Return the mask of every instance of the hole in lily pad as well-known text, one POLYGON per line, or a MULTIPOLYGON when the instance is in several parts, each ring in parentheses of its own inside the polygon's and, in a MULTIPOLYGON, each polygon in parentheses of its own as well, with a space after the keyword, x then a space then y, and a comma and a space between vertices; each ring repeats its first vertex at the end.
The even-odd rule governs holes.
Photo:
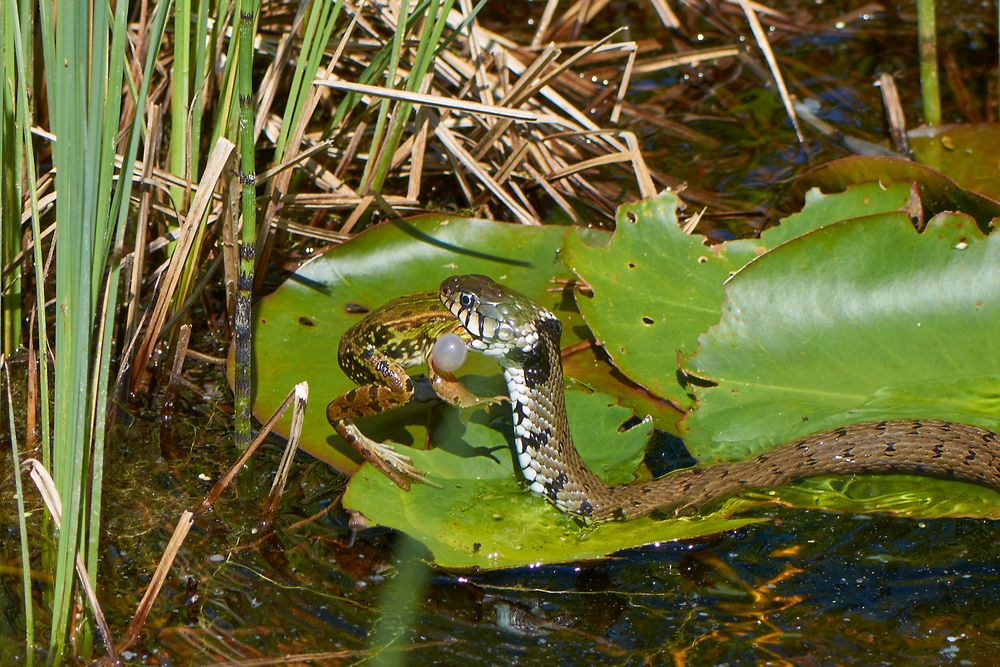
POLYGON ((637 221, 637 216, 634 212, 630 211, 626 213, 626 220, 630 223, 635 224, 637 221))
POLYGON ((315 322, 306 316, 302 316, 298 320, 300 324, 304 326, 311 327, 315 326, 315 322))
POLYGON ((647 316, 643 316, 642 319, 643 323, 647 325, 651 325, 654 324, 654 320, 651 318, 647 316))
POLYGON ((368 307, 358 304, 351 302, 347 302, 344 306, 345 312, 349 314, 364 314, 369 312, 370 310, 368 307))
POLYGON ((623 433, 632 429, 644 423, 644 419, 633 415, 620 424, 617 430, 619 433, 623 433))
POLYGON ((636 268, 636 264, 634 262, 630 262, 629 261, 628 266, 630 269, 634 269, 636 268))

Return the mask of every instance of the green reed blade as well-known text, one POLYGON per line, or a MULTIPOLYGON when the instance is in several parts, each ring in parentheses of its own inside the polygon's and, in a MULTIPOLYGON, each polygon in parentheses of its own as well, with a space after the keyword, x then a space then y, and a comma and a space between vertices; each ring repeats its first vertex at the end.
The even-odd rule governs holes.
POLYGON ((65 651, 69 626, 75 549, 79 539, 79 516, 86 422, 85 395, 87 390, 90 329, 90 243, 85 232, 93 218, 85 208, 96 200, 84 196, 91 177, 84 155, 87 126, 87 36, 83 32, 90 21, 83 3, 57 0, 54 14, 60 18, 54 25, 46 20, 42 26, 44 50, 49 59, 45 61, 51 127, 58 139, 52 146, 53 161, 56 167, 56 223, 59 236, 56 257, 55 399, 53 453, 53 477, 60 494, 63 514, 56 555, 50 652, 50 660, 59 660, 65 651))
MULTIPOLYGON (((13 34, 17 70, 20 75, 17 90, 17 112, 21 149, 25 159, 25 171, 31 211, 31 224, 33 244, 33 261, 36 304, 46 304, 43 268, 43 262, 37 191, 37 175, 31 131, 31 112, 27 88, 31 80, 29 76, 31 69, 28 64, 30 59, 24 58, 22 32, 13 34)), ((52 464, 49 399, 48 344, 46 317, 38 316, 36 320, 39 369, 39 405, 40 445, 43 464, 51 470, 52 464)), ((15 18, 20 10, 15 3, 6 3, 15 18)))
POLYGON ((197 17, 196 21, 194 73, 192 111, 190 117, 190 138, 186 172, 194 182, 200 174, 200 146, 209 62, 208 56, 211 52, 211 46, 208 35, 208 13, 210 0, 199 0, 197 17))
MULTIPOLYGON (((406 91, 415 92, 419 90, 426 75, 430 70, 443 30, 455 0, 445 0, 444 4, 435 0, 431 0, 425 19, 419 43, 405 86, 406 91)), ((380 148, 378 161, 370 187, 373 192, 380 192, 391 167, 393 157, 411 115, 413 104, 408 102, 401 102, 397 105, 384 146, 380 148)))
MULTIPOLYGON (((14 35, 19 32, 18 23, 11 12, 4 11, 0 17, 0 36, 2 52, 0 56, 0 149, 0 266, 11 267, 21 247, 20 223, 22 194, 21 190, 23 163, 16 111, 15 88, 21 75, 17 72, 14 49, 14 35)), ((21 271, 15 268, 0 286, 0 317, 2 321, 2 332, 0 336, 0 351, 10 355, 20 345, 21 303, 21 271)))
MULTIPOLYGON (((92 493, 88 520, 86 560, 91 578, 96 581, 102 491, 104 448, 106 432, 107 399, 111 356, 120 273, 120 262, 116 259, 111 264, 102 297, 103 305, 93 388, 91 410, 93 426, 93 444, 92 493)), ((142 113, 136 113, 133 118, 120 174, 116 183, 108 218, 115 232, 114 239, 115 257, 120 256, 125 241, 125 229, 139 144, 144 126, 142 113)), ((151 45, 146 54, 143 76, 135 103, 135 109, 145 109, 148 95, 172 0, 163 0, 156 6, 146 42, 151 45)), ((118 26, 126 26, 125 16, 115 16, 115 39, 117 40, 118 26)), ((104 245, 104 258, 110 254, 111 243, 104 245)))
POLYGON ((240 114, 237 143, 240 154, 240 167, 242 218, 242 228, 234 326, 235 350, 234 397, 235 409, 235 444, 242 450, 249 446, 252 437, 251 414, 251 306, 256 236, 256 196, 254 122, 254 102, 252 80, 254 27, 258 4, 255 0, 241 0, 238 32, 239 46, 238 81, 240 114))
MULTIPOLYGON (((171 125, 169 141, 170 165, 171 173, 186 180, 191 180, 191 175, 186 172, 188 156, 188 134, 187 113, 190 94, 191 0, 177 0, 174 18, 173 61, 171 101, 171 125)), ((176 186, 171 188, 171 195, 178 210, 186 209, 187 189, 176 186)))
POLYGON ((924 120, 927 125, 937 125, 941 123, 941 108, 939 84, 939 72, 938 68, 935 11, 935 0, 917 0, 918 43, 919 47, 920 73, 924 120))
MULTIPOLYGON (((377 162, 377 157, 384 148, 383 141, 391 100, 383 99, 378 104, 379 110, 375 128, 370 145, 369 156, 364 168, 358 193, 365 194, 371 192, 371 184, 372 168, 377 162)), ((402 43, 407 31, 408 23, 410 16, 410 6, 408 0, 402 0, 399 4, 397 23, 395 32, 389 46, 389 61, 385 76, 385 87, 392 89, 396 87, 396 75, 402 49, 402 43)))
MULTIPOLYGON (((234 97, 236 88, 237 54, 239 39, 227 39, 227 49, 224 60, 225 63, 218 93, 218 99, 215 105, 216 115, 212 133, 208 145, 214 146, 219 138, 228 133, 233 123, 237 120, 239 111, 238 106, 234 104, 234 97)), ((215 16, 217 20, 213 32, 213 45, 223 38, 230 27, 229 19, 231 16, 230 5, 234 4, 238 7, 242 0, 222 0, 223 4, 219 6, 215 16)))
POLYGON ((291 133, 298 125, 313 85, 316 76, 343 5, 343 0, 338 0, 331 6, 327 0, 318 0, 311 4, 306 27, 303 32, 300 55, 297 61, 283 115, 281 129, 275 148, 276 164, 293 157, 286 154, 286 143, 291 133))

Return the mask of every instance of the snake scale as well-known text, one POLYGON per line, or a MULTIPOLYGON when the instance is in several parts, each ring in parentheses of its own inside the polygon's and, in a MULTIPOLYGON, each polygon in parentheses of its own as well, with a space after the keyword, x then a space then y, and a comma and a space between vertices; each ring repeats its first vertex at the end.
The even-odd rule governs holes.
POLYGON ((1000 439, 995 432, 969 425, 925 419, 903 419, 853 424, 809 436, 774 447, 750 459, 679 470, 653 480, 620 485, 609 485, 592 472, 574 447, 567 421, 560 350, 561 324, 555 315, 522 295, 478 274, 447 278, 440 287, 441 300, 471 336, 468 346, 494 359, 502 366, 511 404, 518 465, 532 492, 548 499, 562 511, 593 521, 625 520, 664 510, 680 511, 744 489, 780 486, 806 477, 833 474, 876 473, 906 473, 961 480, 1000 489, 1000 439))

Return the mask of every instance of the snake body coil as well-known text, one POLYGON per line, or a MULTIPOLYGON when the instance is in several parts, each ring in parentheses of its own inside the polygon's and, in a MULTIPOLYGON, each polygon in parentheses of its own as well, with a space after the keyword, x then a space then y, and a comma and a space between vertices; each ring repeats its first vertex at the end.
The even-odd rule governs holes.
POLYGON ((480 275, 449 277, 441 286, 441 300, 472 336, 469 346, 497 360, 503 368, 512 410, 518 465, 532 492, 550 499, 560 510, 595 521, 632 519, 657 510, 695 506, 746 488, 763 488, 783 485, 806 477, 833 474, 876 473, 910 473, 979 483, 1000 490, 1000 439, 996 433, 978 427, 936 420, 908 419, 853 424, 782 444, 750 459, 676 471, 654 480, 610 486, 593 473, 578 453, 572 441, 566 415, 560 347, 561 324, 554 315, 525 297, 480 275))

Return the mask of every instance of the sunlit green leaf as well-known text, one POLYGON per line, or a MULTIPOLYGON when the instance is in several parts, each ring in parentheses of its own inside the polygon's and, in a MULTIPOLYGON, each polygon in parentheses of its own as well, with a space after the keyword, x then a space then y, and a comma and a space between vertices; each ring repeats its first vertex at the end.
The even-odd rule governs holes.
POLYGON ((718 254, 704 245, 704 236, 686 234, 677 224, 677 198, 671 192, 657 197, 619 207, 616 230, 606 246, 589 245, 578 232, 567 237, 564 259, 593 290, 593 297, 578 297, 580 312, 617 367, 630 378, 657 394, 685 406, 691 399, 677 380, 678 354, 693 353, 697 335, 717 320, 724 279, 755 255, 753 242, 730 243, 718 254))
POLYGON ((802 210, 781 220, 780 224, 766 230, 761 235, 762 246, 772 248, 784 242, 825 225, 857 218, 895 211, 905 211, 916 219, 920 206, 919 197, 908 182, 898 182, 882 185, 879 181, 849 186, 844 192, 823 193, 817 187, 805 193, 805 204, 802 210))
MULTIPOLYGON (((934 418, 975 424, 996 430, 1000 424, 1000 345, 995 344, 1000 317, 1000 234, 985 237, 971 218, 956 213, 937 216, 920 235, 904 214, 888 214, 832 225, 793 240, 753 262, 728 283, 722 321, 700 339, 701 349, 689 364, 690 370, 718 385, 698 390, 699 406, 685 422, 687 447, 700 460, 737 459, 792 438, 850 423, 889 418, 934 418)), ((872 488, 904 497, 915 492, 924 493, 925 503, 931 488, 942 494, 961 493, 987 499, 995 509, 1000 497, 988 490, 958 491, 958 485, 911 480, 902 486, 876 482, 872 488)), ((845 506, 832 496, 823 496, 834 506, 845 506)))
POLYGON ((853 184, 877 181, 886 184, 893 182, 915 183, 919 191, 926 219, 939 212, 959 210, 973 216, 984 229, 989 221, 1000 214, 1000 202, 965 187, 946 174, 925 165, 900 158, 886 157, 864 157, 856 156, 833 161, 804 174, 795 184, 795 191, 802 193, 813 187, 818 187, 825 191, 841 190, 853 184))

